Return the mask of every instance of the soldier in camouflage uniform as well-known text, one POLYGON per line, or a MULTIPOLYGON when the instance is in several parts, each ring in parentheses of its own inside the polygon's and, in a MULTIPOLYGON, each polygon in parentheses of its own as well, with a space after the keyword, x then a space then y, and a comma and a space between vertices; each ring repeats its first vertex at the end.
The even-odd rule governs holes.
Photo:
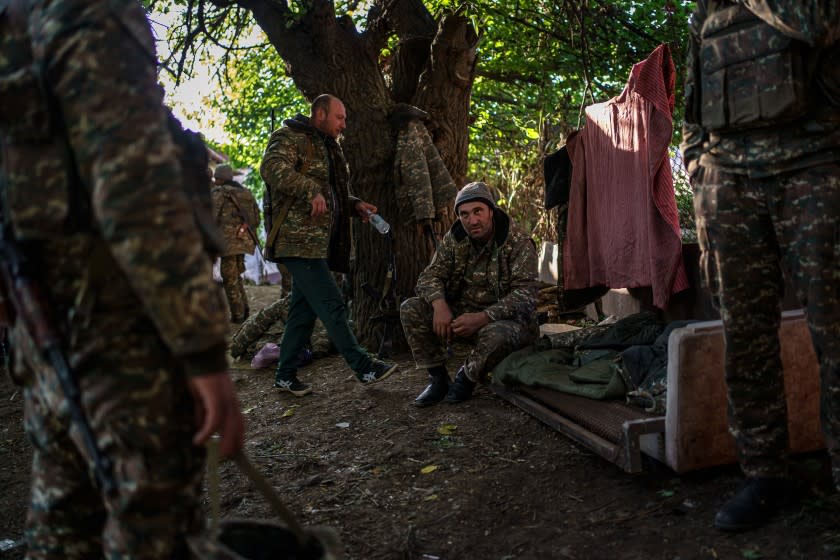
POLYGON ((456 196, 455 212, 459 219, 445 236, 431 262, 418 278, 416 289, 418 296, 402 302, 400 313, 402 324, 418 368, 429 369, 430 383, 414 402, 418 406, 427 406, 445 400, 451 404, 469 399, 476 383, 508 354, 534 341, 539 333, 536 315, 537 289, 537 256, 534 242, 509 216, 496 206, 487 184, 477 182, 466 185, 456 196), (446 346, 456 338, 466 340, 475 345, 450 386, 446 365, 446 346))
POLYGON ((788 429, 778 334, 784 273, 788 274, 806 311, 822 379, 822 424, 833 467, 834 482, 840 486, 840 236, 837 223, 840 196, 840 67, 837 63, 840 14, 836 2, 779 0, 747 0, 740 2, 701 0, 691 21, 683 153, 695 190, 695 205, 703 265, 708 284, 718 301, 725 328, 726 351, 725 371, 729 394, 730 430, 736 440, 740 463, 748 481, 715 517, 715 527, 729 531, 745 530, 765 524, 785 502, 788 492, 788 429))
MULTIPOLYGON (((285 296, 254 314, 245 321, 232 337, 230 345, 230 354, 236 358, 250 358, 267 343, 274 343, 281 338, 285 330, 289 307, 289 296, 285 296)), ((316 358, 322 358, 334 350, 321 320, 316 320, 309 346, 311 347, 311 357, 316 358)))
POLYGON ((324 93, 313 101, 309 118, 302 115, 284 121, 283 127, 273 132, 266 148, 260 170, 263 179, 270 190, 271 208, 271 226, 265 248, 267 258, 277 259, 293 275, 288 319, 281 343, 280 361, 275 372, 275 388, 300 396, 310 393, 311 387, 297 378, 297 356, 310 340, 316 317, 321 319, 334 345, 354 372, 358 381, 365 384, 381 381, 394 372, 396 366, 373 358, 359 344, 348 323, 347 310, 340 291, 330 271, 349 273, 350 247, 350 217, 354 213, 366 220, 369 213, 376 213, 376 207, 349 194, 349 170, 337 139, 345 128, 346 112, 343 103, 336 97, 324 93))
POLYGON ((136 559, 187 558, 185 535, 201 529, 200 496, 205 449, 199 446, 215 431, 222 432, 222 453, 231 454, 242 446, 243 422, 225 358, 226 317, 222 292, 211 279, 211 265, 191 208, 179 182, 181 174, 157 79, 153 36, 140 3, 129 0, 103 2, 19 0, 0 0, 0 203, 5 230, 37 261, 51 312, 63 336, 63 346, 81 389, 83 409, 92 427, 98 449, 112 460, 116 491, 105 495, 91 477, 92 459, 70 419, 67 402, 52 368, 46 365, 20 321, 11 330, 14 380, 23 385, 25 427, 33 448, 31 505, 25 531, 29 559, 131 558, 136 559), (61 108, 60 122, 48 104, 61 108))
POLYGON ((259 227, 260 218, 259 209, 252 193, 233 179, 233 170, 229 165, 223 164, 217 166, 214 172, 215 187, 211 191, 216 222, 222 231, 225 242, 225 252, 221 257, 220 272, 231 315, 231 322, 242 323, 249 316, 249 308, 242 275, 245 271, 244 254, 253 254, 257 244, 255 233, 259 227))

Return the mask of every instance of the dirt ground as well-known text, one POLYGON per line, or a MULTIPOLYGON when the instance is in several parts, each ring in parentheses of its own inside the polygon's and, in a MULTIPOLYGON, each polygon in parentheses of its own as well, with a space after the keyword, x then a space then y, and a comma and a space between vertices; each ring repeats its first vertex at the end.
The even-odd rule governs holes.
MULTIPOLYGON (((338 529, 349 559, 453 560, 574 559, 806 559, 840 557, 840 499, 822 493, 829 485, 824 452, 797 458, 794 470, 805 481, 800 502, 765 529, 736 536, 720 534, 710 526, 715 512, 741 481, 736 467, 713 469, 681 476, 651 461, 642 475, 629 475, 481 388, 468 403, 417 409, 410 403, 425 384, 425 373, 414 369, 408 355, 399 360, 399 372, 372 388, 358 385, 339 356, 313 361, 299 376, 313 385, 314 393, 301 399, 273 390, 271 370, 251 370, 247 362, 234 362, 233 373, 248 423, 247 453, 305 525, 326 525, 338 529)), ((29 471, 29 450, 21 430, 21 394, 4 379, 0 385, 0 480, 3 506, 0 510, 0 541, 21 539, 29 471)), ((223 517, 272 518, 269 507, 231 463, 221 467, 223 517)), ((254 309, 277 296, 276 288, 249 287, 254 309)), ((0 558, 22 558, 19 547, 0 558)))

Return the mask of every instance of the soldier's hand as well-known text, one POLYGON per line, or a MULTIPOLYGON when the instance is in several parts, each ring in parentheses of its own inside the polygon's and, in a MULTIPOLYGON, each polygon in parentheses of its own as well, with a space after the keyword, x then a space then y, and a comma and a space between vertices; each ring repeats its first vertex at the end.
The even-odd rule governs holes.
POLYGON ((448 341, 452 338, 452 313, 448 305, 444 299, 437 299, 432 304, 434 309, 433 322, 433 329, 436 335, 442 339, 448 341))
POLYGON ((312 199, 311 204, 312 209, 311 212, 311 217, 315 218, 321 216, 326 212, 327 208, 326 200, 322 194, 319 193, 312 199))
POLYGON ((452 323, 452 329, 455 334, 462 337, 466 337, 470 336, 489 323, 491 318, 483 311, 475 313, 465 313, 456 318, 452 323))
POLYGON ((190 377, 188 383, 195 400, 195 408, 197 423, 199 427, 193 439, 194 445, 203 445, 215 432, 220 434, 219 450, 221 457, 228 457, 242 449, 244 442, 244 420, 233 383, 227 372, 190 377))
POLYGON ((362 201, 358 201, 355 205, 355 209, 362 220, 365 223, 369 221, 369 214, 377 213, 378 209, 375 205, 362 201))

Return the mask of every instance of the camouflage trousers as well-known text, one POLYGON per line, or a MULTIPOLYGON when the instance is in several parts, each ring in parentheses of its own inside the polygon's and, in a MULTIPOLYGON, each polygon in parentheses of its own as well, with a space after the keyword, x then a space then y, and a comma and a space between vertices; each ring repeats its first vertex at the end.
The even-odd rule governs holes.
POLYGON ((827 446, 832 459, 834 480, 840 488, 840 228, 836 215, 840 204, 840 166, 829 164, 768 178, 754 179, 713 169, 701 169, 695 185, 695 206, 704 277, 720 308, 725 330, 726 351, 725 366, 729 397, 730 432, 735 436, 741 467, 748 476, 784 476, 787 471, 788 438, 787 417, 778 331, 780 324, 783 272, 788 275, 806 312, 811 336, 819 360, 821 380, 821 420, 827 446))
MULTIPOLYGON (((278 342, 281 338, 284 330, 289 308, 289 295, 260 310, 246 320, 232 337, 230 345, 230 352, 233 357, 240 357, 248 354, 252 355, 267 342, 278 342)), ((316 358, 324 357, 334 350, 321 319, 316 321, 314 330, 310 340, 311 350, 316 358)))
POLYGON ((186 537, 201 530, 200 492, 204 465, 204 451, 191 445, 195 424, 192 399, 183 375, 172 373, 175 369, 148 362, 147 348, 142 347, 124 353, 124 364, 117 369, 103 366, 86 367, 80 376, 83 402, 100 450, 113 461, 113 473, 117 488, 113 495, 103 495, 91 477, 92 458, 81 444, 78 431, 71 425, 66 401, 52 372, 40 372, 24 390, 24 419, 26 431, 33 448, 31 499, 25 530, 29 559, 139 559, 188 558, 186 537))
MULTIPOLYGON (((457 337, 456 341, 466 343, 472 347, 463 363, 467 377, 474 381, 479 381, 509 354, 530 344, 536 340, 538 333, 534 329, 513 321, 503 320, 489 323, 468 339, 457 337)), ((447 364, 447 348, 443 341, 434 333, 432 322, 434 313, 433 307, 422 298, 414 297, 404 301, 400 308, 400 317, 406 337, 418 369, 426 369, 447 364)), ((454 318, 465 312, 478 311, 461 309, 454 305, 452 309, 454 318)))
POLYGON ((247 296, 244 287, 244 283, 241 275, 245 272, 244 254, 238 254, 234 255, 226 256, 221 257, 220 270, 224 289, 227 299, 231 315, 231 321, 238 323, 244 321, 248 317, 249 311, 247 296))

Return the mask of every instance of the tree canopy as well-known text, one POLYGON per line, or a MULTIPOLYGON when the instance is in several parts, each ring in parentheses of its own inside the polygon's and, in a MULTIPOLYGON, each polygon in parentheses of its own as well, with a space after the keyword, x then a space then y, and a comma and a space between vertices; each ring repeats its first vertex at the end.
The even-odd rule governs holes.
MULTIPOLYGON (((658 44, 669 43, 678 73, 682 77, 685 38, 690 2, 675 0, 564 0, 474 0, 463 4, 448 0, 427 0, 424 4, 433 17, 457 11, 470 18, 480 37, 470 110, 468 178, 485 179, 496 186, 504 203, 519 211, 532 228, 537 225, 539 210, 521 207, 518 200, 524 189, 529 195, 539 174, 535 172, 540 155, 563 142, 567 133, 580 125, 583 106, 618 95, 633 64, 645 58, 658 44)), ((192 0, 147 0, 151 12, 176 12, 180 16, 167 33, 170 54, 164 65, 176 80, 190 73, 198 59, 214 68, 219 93, 207 102, 226 117, 224 128, 230 143, 223 147, 239 165, 258 165, 274 113, 276 122, 306 108, 306 101, 287 72, 288 65, 262 32, 250 11, 258 4, 289 11, 292 23, 309 9, 311 2, 192 0)), ((336 16, 362 32, 375 33, 369 26, 377 23, 383 14, 400 9, 401 0, 349 1, 334 3, 336 16)), ((391 33, 382 41, 377 60, 387 81, 396 50, 413 40, 391 33)), ((680 120, 678 99, 676 121, 680 120)))

